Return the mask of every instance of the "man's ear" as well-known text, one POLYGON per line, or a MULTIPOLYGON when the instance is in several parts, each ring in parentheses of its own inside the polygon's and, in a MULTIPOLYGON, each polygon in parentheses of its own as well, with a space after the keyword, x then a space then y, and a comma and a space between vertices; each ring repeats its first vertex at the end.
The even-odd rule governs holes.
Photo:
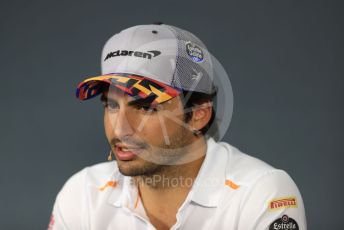
POLYGON ((194 106, 192 110, 193 110, 192 117, 190 121, 190 125, 193 130, 200 130, 207 125, 207 124, 210 120, 212 115, 212 106, 211 102, 204 102, 204 103, 194 106))

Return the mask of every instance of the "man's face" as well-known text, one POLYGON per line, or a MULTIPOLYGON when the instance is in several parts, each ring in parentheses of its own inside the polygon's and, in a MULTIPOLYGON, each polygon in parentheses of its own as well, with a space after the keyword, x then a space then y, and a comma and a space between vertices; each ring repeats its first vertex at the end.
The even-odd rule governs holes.
POLYGON ((166 165, 180 164, 189 157, 188 152, 192 143, 195 141, 195 137, 186 123, 184 123, 184 110, 179 96, 161 104, 151 106, 142 104, 135 103, 131 97, 118 90, 114 87, 110 87, 108 91, 104 92, 102 96, 102 100, 105 108, 104 113, 104 121, 105 131, 107 138, 112 150, 116 156, 118 166, 121 173, 128 176, 151 175, 163 170, 166 165))

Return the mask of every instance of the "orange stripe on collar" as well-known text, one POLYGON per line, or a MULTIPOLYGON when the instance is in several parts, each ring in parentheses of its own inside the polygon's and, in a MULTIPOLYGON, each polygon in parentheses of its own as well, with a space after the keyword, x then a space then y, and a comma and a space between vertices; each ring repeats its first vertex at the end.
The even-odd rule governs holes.
POLYGON ((117 186, 117 182, 115 181, 108 181, 105 185, 99 188, 100 191, 104 191, 107 187, 110 187, 115 188, 117 186))
POLYGON ((226 181, 225 179, 225 185, 226 185, 232 188, 232 189, 236 189, 235 190, 239 188, 240 186, 236 184, 232 181, 227 179, 226 181))

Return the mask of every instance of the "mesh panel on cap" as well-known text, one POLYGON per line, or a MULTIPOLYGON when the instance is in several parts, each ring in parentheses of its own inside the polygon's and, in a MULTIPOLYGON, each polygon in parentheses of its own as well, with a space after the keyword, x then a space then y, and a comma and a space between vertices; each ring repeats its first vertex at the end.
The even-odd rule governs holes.
POLYGON ((178 49, 176 61, 176 66, 172 81, 172 86, 184 89, 184 90, 195 91, 209 94, 213 93, 215 89, 213 85, 213 69, 212 64, 211 57, 206 47, 201 40, 189 32, 178 28, 173 26, 168 26, 175 35, 178 41, 178 49), (203 53, 203 61, 199 62, 194 62, 187 52, 186 45, 189 42, 195 44, 200 47, 203 53))

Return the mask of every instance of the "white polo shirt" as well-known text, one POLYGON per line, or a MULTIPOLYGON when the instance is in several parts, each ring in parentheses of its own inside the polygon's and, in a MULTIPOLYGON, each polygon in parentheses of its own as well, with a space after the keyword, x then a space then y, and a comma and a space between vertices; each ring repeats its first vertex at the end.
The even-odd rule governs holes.
MULTIPOLYGON (((245 154, 228 144, 223 142, 216 143, 211 137, 207 142, 207 153, 198 175, 186 199, 180 208, 176 216, 177 221, 171 229, 216 229, 239 230, 306 229, 306 220, 303 202, 299 190, 288 174, 282 170, 276 169, 261 161, 245 154)), ((62 188, 57 197, 48 229, 59 230, 65 229, 76 230, 103 230, 107 229, 126 230, 151 230, 156 229, 149 221, 141 202, 137 187, 132 182, 130 177, 124 176, 119 172, 116 162, 112 161, 85 168, 71 177, 62 188)))

